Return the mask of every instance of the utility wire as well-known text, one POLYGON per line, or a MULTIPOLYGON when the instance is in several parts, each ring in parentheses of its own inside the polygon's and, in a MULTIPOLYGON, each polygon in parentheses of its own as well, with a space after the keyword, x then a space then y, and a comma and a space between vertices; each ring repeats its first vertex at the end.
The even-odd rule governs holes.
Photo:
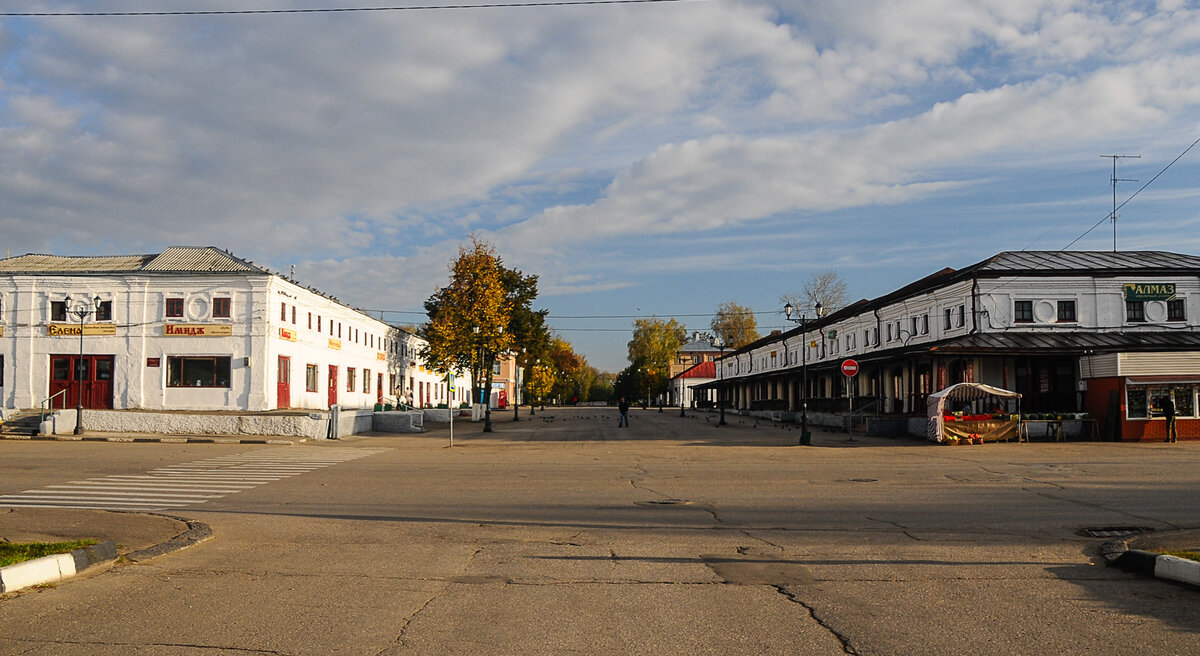
POLYGON ((226 10, 174 10, 142 11, 75 11, 53 12, 0 12, 0 17, 131 17, 154 16, 201 16, 234 15, 302 14, 406 11, 419 10, 505 8, 630 4, 647 4, 696 1, 694 0, 563 0, 557 1, 541 0, 543 1, 491 3, 365 7, 269 9, 226 10))

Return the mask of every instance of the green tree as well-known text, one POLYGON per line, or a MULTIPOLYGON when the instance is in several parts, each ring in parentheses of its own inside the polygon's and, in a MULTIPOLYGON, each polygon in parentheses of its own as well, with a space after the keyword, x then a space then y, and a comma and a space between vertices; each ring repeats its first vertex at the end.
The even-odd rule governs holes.
MULTIPOLYGON (((537 296, 537 285, 538 277, 534 275, 524 275, 521 271, 500 267, 500 273, 510 313, 506 331, 512 338, 511 349, 514 353, 517 368, 528 370, 532 363, 548 355, 550 343, 550 334, 545 325, 546 310, 532 310, 532 304, 537 296)), ((519 407, 514 399, 514 420, 519 419, 519 407)))
POLYGON ((669 365, 686 338, 685 328, 674 318, 666 321, 656 318, 634 320, 633 338, 628 343, 629 361, 637 366, 641 371, 637 379, 651 398, 666 393, 669 365))
POLYGON ((753 311, 732 301, 727 301, 719 306, 711 323, 711 327, 715 334, 719 336, 725 344, 734 349, 740 348, 755 341, 759 338, 756 319, 753 311))

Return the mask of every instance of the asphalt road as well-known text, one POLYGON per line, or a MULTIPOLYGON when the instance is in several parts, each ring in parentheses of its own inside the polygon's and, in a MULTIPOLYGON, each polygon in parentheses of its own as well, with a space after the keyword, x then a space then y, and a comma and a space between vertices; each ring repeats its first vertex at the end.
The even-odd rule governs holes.
POLYGON ((917 442, 817 433, 812 447, 793 446, 799 433, 734 417, 727 427, 674 411, 632 411, 632 427, 618 430, 614 410, 565 409, 511 423, 510 412, 498 416, 495 433, 481 434, 479 424, 457 423, 453 449, 443 428, 419 435, 366 437, 289 447, 265 446, 0 442, 0 495, 100 477, 135 476, 150 470, 207 467, 209 462, 301 461, 305 467, 171 507, 169 514, 208 522, 216 537, 185 550, 0 600, 0 654, 333 654, 395 656, 413 654, 1200 654, 1200 592, 1104 567, 1097 551, 1103 540, 1080 534, 1085 527, 1140 526, 1162 531, 1199 527, 1200 444, 1047 443, 946 447, 917 442))

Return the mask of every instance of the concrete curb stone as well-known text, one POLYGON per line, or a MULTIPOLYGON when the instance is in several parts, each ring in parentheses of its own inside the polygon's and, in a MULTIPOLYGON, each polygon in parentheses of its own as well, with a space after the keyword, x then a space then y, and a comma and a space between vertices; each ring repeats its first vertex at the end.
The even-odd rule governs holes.
POLYGON ((68 553, 48 556, 18 563, 0 568, 0 593, 7 593, 34 586, 57 582, 75 575, 93 566, 117 560, 117 551, 115 542, 110 541, 74 550, 68 553))
POLYGON ((254 444, 277 445, 294 445, 306 442, 309 438, 299 437, 289 438, 285 437, 271 438, 258 437, 249 439, 229 436, 210 436, 206 437, 188 436, 137 437, 128 435, 102 436, 81 436, 67 434, 65 435, 3 435, 0 439, 72 442, 147 443, 194 444, 254 444))
POLYGON ((1174 581, 1200 587, 1200 561, 1196 561, 1137 549, 1128 549, 1128 542, 1120 541, 1106 543, 1100 550, 1108 561, 1108 565, 1118 567, 1124 570, 1174 581))

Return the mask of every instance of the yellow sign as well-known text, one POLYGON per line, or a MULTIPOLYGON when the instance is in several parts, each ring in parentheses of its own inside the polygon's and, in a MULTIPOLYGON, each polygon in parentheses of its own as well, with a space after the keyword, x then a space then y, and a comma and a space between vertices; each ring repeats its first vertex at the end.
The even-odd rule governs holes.
POLYGON ((4 327, 2 326, 0 326, 0 337, 3 337, 4 331, 4 327))
POLYGON ((201 337, 232 336, 232 325, 228 324, 165 324, 163 327, 163 335, 175 337, 201 337))
POLYGON ((283 328, 279 328, 279 337, 287 341, 296 342, 298 341, 298 337, 296 331, 289 329, 283 328))
MULTIPOLYGON (((377 360, 382 361, 386 361, 386 357, 385 353, 381 352, 377 352, 377 360)), ((2 333, 0 333, 0 336, 2 336, 2 333)))
POLYGON ((337 350, 341 350, 342 346, 341 340, 330 338, 328 341, 328 345, 330 349, 337 350))
MULTIPOLYGON (((116 328, 115 324, 100 323, 96 324, 84 324, 82 334, 85 336, 110 336, 116 334, 116 328)), ((47 324, 47 336, 80 336, 80 324, 47 324)))

